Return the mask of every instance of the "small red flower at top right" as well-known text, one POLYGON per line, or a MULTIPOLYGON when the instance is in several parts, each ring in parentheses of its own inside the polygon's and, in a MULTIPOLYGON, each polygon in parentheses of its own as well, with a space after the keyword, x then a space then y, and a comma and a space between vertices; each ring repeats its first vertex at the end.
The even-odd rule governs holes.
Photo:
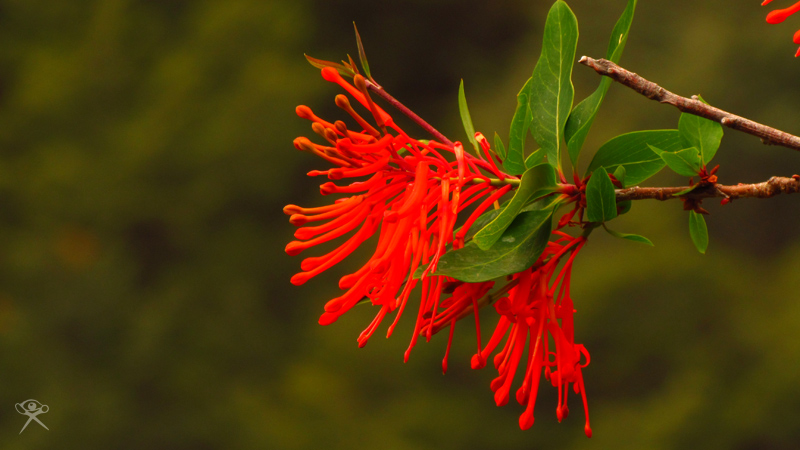
MULTIPOLYGON (((789 17, 800 10, 800 2, 798 2, 793 5, 784 9, 778 9, 770 12, 766 17, 766 21, 771 24, 777 24, 781 23, 789 17)), ((800 29, 793 35, 793 42, 796 44, 800 44, 800 29)), ((772 0, 764 0, 761 6, 769 4, 772 0)), ((799 48, 794 57, 800 56, 800 49, 799 48)))

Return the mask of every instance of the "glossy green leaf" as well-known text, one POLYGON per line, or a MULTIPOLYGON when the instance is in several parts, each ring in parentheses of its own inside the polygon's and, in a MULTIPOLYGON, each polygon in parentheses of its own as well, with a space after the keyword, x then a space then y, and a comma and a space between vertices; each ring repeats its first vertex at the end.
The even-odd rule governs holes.
POLYGON ((623 165, 626 170, 626 177, 625 186, 634 186, 641 183, 661 170, 665 164, 663 160, 647 146, 652 145, 664 150, 673 151, 681 149, 680 134, 678 130, 648 130, 624 134, 613 138, 601 146, 588 166, 587 174, 602 166, 610 170, 616 170, 617 166, 623 165))
MULTIPOLYGON (((609 77, 600 77, 600 83, 597 89, 574 108, 570 114, 565 127, 565 134, 570 160, 573 166, 577 166, 579 154, 601 104, 612 82, 609 77)), ((628 0, 628 5, 617 22, 612 32, 605 59, 618 63, 626 44, 636 5, 638 0, 628 0)))
POLYGON ((617 217, 617 210, 615 189, 605 169, 601 167, 593 171, 586 188, 586 196, 587 206, 586 210, 587 216, 587 220, 591 222, 604 222, 617 217))
MULTIPOLYGON (((465 235, 464 238, 465 241, 469 241, 473 238, 475 234, 492 221, 503 211, 508 204, 508 202, 505 202, 500 209, 491 209, 486 211, 482 214, 474 221, 469 230, 465 235)), ((461 227, 460 227, 455 231, 459 231, 461 227)))
POLYGON ((532 78, 529 78, 521 89, 517 95, 517 106, 510 126, 509 143, 507 155, 503 162, 503 166, 505 171, 512 175, 517 175, 521 174, 525 171, 524 158, 524 145, 531 121, 530 96, 530 87, 532 83, 532 78))
POLYGON ((654 245, 649 239, 643 236, 638 235, 634 234, 623 233, 617 232, 608 228, 604 226, 604 229, 610 234, 615 237, 641 243, 652 246, 654 245))
POLYGON ((522 176, 520 184, 508 205, 496 218, 477 233, 475 235, 473 240, 480 249, 485 250, 490 248, 498 241, 505 231, 522 209, 532 198, 533 194, 550 187, 555 186, 556 182, 556 177, 554 169, 549 165, 543 164, 527 170, 522 176))
POLYGON ((495 153, 499 156, 501 161, 506 160, 506 150, 502 140, 496 131, 495 133, 494 138, 494 147, 495 153))
POLYGON ((709 240, 707 226, 703 215, 691 210, 690 215, 689 229, 691 238, 698 251, 703 254, 706 252, 709 240))
POLYGON ((697 148, 692 147, 674 152, 663 151, 660 156, 665 162, 669 168, 680 175, 689 176, 696 176, 701 169, 702 165, 700 154, 697 148))
POLYGON ((550 236, 553 210, 535 210, 520 213, 512 222, 502 235, 501 239, 488 250, 480 249, 473 240, 461 249, 447 252, 439 260, 436 270, 435 275, 446 275, 467 282, 480 282, 519 272, 528 268, 534 264, 543 251, 550 236))
POLYGON ((546 21, 541 54, 533 73, 532 78, 530 103, 532 115, 531 131, 533 136, 544 151, 548 162, 555 167, 560 167, 560 157, 564 139, 564 128, 572 107, 574 92, 571 76, 574 63, 578 34, 578 27, 576 18, 565 2, 559 0, 551 7, 546 21))
POLYGON ((546 190, 540 190, 531 197, 537 200, 531 202, 522 209, 522 212, 537 210, 543 210, 547 209, 554 210, 566 202, 566 200, 555 195, 549 196, 541 196, 538 194, 547 194, 546 190))
MULTIPOLYGON (((679 120, 679 128, 684 145, 684 147, 696 147, 700 151, 702 163, 707 165, 714 156, 720 145, 721 139, 723 135, 723 129, 720 123, 694 115, 686 113, 682 113, 679 120)), ((705 102, 700 98, 701 101, 705 102)))
POLYGON ((355 22, 353 22, 354 27, 357 41, 357 45, 359 54, 359 57, 364 74, 368 79, 372 79, 367 59, 361 38, 356 26, 355 22))
POLYGON ((478 144, 475 138, 475 132, 471 116, 469 112, 464 89, 464 83, 462 78, 459 88, 458 99, 459 110, 463 126, 470 142, 477 153, 479 153, 479 149, 478 144))
POLYGON ((541 164, 546 163, 545 153, 543 149, 539 149, 529 155, 525 160, 525 167, 530 168, 541 164))

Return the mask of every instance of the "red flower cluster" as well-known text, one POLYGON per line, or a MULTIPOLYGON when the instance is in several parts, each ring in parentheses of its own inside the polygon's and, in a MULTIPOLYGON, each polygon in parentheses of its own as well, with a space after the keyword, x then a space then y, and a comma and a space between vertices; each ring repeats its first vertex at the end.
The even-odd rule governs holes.
POLYGON ((589 354, 583 345, 574 343, 574 309, 569 287, 573 260, 586 241, 584 237, 575 238, 556 230, 557 240, 549 243, 544 253, 535 266, 513 276, 513 280, 516 284, 510 291, 508 296, 500 299, 493 305, 501 317, 487 346, 472 357, 472 368, 485 367, 487 357, 497 346, 510 329, 505 345, 501 351, 495 355, 493 362, 499 374, 491 383, 497 405, 502 406, 508 402, 511 384, 518 368, 527 342, 529 349, 522 386, 516 392, 516 400, 527 408, 518 421, 522 429, 529 429, 534 423, 533 413, 541 372, 558 390, 559 399, 556 412, 559 421, 568 415, 567 399, 569 390, 569 383, 573 384, 574 392, 582 396, 586 419, 585 432, 589 438, 592 432, 589 424, 588 407, 581 369, 587 366, 590 360, 589 354), (568 259, 552 283, 552 279, 561 258, 568 255, 568 259), (555 344, 555 348, 551 349, 549 336, 555 344), (581 355, 585 356, 585 363, 580 363, 581 355))
MULTIPOLYGON (((783 22, 790 16, 800 10, 800 2, 798 2, 788 8, 775 10, 769 13, 766 18, 766 21, 771 24, 778 24, 783 22)), ((793 42, 796 44, 800 44, 800 29, 793 35, 793 42)), ((771 3, 773 0, 764 0, 761 6, 771 3)), ((799 58, 800 54, 800 47, 794 56, 799 58)))
MULTIPOLYGON (((379 127, 373 127, 355 111, 345 95, 336 96, 336 104, 349 113, 362 131, 351 131, 343 121, 329 123, 314 115, 308 106, 299 106, 296 114, 313 122, 312 129, 330 144, 318 145, 303 137, 294 140, 295 148, 316 154, 338 167, 323 171, 311 171, 310 176, 324 175, 333 180, 370 176, 366 181, 358 181, 342 187, 329 181, 321 185, 321 194, 352 194, 349 198, 338 199, 331 205, 315 208, 302 208, 291 204, 284 208, 292 224, 299 226, 312 222, 331 220, 323 225, 302 227, 294 234, 298 241, 289 242, 285 250, 294 256, 311 247, 341 236, 358 228, 351 238, 324 256, 306 258, 301 264, 302 272, 292 277, 292 284, 300 285, 344 259, 364 241, 380 231, 376 252, 359 270, 340 279, 339 285, 346 293, 327 302, 319 324, 330 325, 360 301, 368 299, 381 308, 374 320, 358 338, 359 345, 364 346, 388 313, 399 310, 389 330, 391 334, 407 303, 410 293, 420 280, 410 276, 421 266, 427 266, 422 281, 422 300, 416 331, 423 331, 425 311, 436 311, 439 306, 453 308, 462 304, 461 300, 452 300, 449 305, 438 305, 447 280, 441 276, 426 276, 435 271, 438 260, 448 245, 457 248, 463 246, 463 232, 454 236, 453 230, 459 213, 476 201, 481 201, 472 220, 511 188, 494 186, 480 171, 479 166, 502 178, 506 177, 492 162, 466 154, 460 142, 452 148, 434 141, 422 142, 409 137, 368 95, 364 78, 356 74, 355 86, 345 81, 334 68, 324 68, 321 73, 324 79, 337 83, 370 112, 379 127), (447 161, 440 152, 455 154, 455 161, 447 161)), ((457 289, 457 294, 485 294, 487 289, 457 289)), ((425 331, 428 337, 439 327, 432 317, 425 331)))
POLYGON ((283 210, 299 228, 285 250, 290 255, 297 255, 307 249, 352 232, 351 236, 335 249, 322 256, 308 257, 301 262, 301 271, 290 280, 298 286, 343 260, 365 241, 377 233, 379 237, 372 257, 358 270, 341 278, 338 285, 345 293, 327 302, 318 323, 328 326, 362 300, 381 307, 372 322, 358 337, 358 345, 363 347, 389 313, 397 313, 386 333, 389 338, 408 303, 411 291, 420 284, 421 297, 412 340, 405 354, 406 362, 420 335, 430 340, 431 336, 449 326, 449 340, 443 363, 445 373, 455 322, 473 314, 478 334, 477 353, 473 358, 473 368, 484 367, 486 355, 494 350, 510 328, 511 332, 502 351, 494 359, 500 375, 492 384, 498 405, 506 404, 511 383, 529 334, 531 338, 525 380, 516 397, 528 406, 519 423, 524 430, 533 424, 533 408, 541 370, 559 390, 558 420, 567 415, 566 398, 570 382, 586 402, 581 369, 588 364, 588 354, 582 345, 574 345, 573 308, 568 286, 573 258, 586 241, 558 231, 534 267, 509 277, 510 283, 491 296, 487 296, 495 282, 468 283, 434 273, 443 252, 463 247, 466 234, 476 219, 513 187, 502 182, 510 176, 497 169, 488 141, 478 132, 475 137, 485 155, 471 156, 461 145, 413 139, 394 123, 391 117, 373 102, 367 90, 367 81, 357 73, 351 85, 332 67, 322 69, 322 77, 341 86, 373 117, 375 127, 355 111, 347 96, 337 95, 336 102, 357 124, 355 131, 339 120, 332 124, 314 115, 309 107, 298 106, 297 115, 313 122, 312 130, 327 142, 320 146, 301 136, 294 141, 295 148, 313 153, 335 166, 331 169, 310 171, 309 176, 326 176, 330 180, 321 185, 321 195, 346 194, 327 206, 304 208, 289 204, 283 210), (489 344, 482 349, 478 309, 491 303, 494 297, 501 297, 494 306, 501 318, 489 344), (456 230, 457 217, 469 207, 473 207, 460 229, 456 230), (550 282, 562 257, 570 255, 554 282, 550 282), (362 178, 344 186, 333 182, 347 178, 362 178), (555 349, 550 347, 548 335, 555 341, 555 349), (422 266, 421 277, 414 276, 422 266))

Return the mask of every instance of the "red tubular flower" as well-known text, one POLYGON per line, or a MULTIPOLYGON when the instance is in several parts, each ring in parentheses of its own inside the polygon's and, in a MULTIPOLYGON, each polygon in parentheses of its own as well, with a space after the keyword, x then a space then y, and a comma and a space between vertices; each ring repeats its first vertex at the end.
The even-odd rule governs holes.
POLYGON ((349 184, 323 183, 320 188, 322 195, 347 194, 326 207, 306 208, 290 205, 284 209, 292 224, 302 227, 294 234, 297 239, 286 246, 286 252, 294 256, 316 245, 353 233, 339 247, 322 256, 310 257, 301 262, 301 272, 291 278, 293 284, 300 285, 341 261, 375 233, 380 233, 373 256, 357 271, 340 279, 339 285, 345 292, 327 303, 319 322, 324 325, 331 324, 360 301, 369 300, 380 308, 374 320, 358 337, 359 346, 364 346, 387 315, 396 311, 397 315, 386 333, 391 334, 408 301, 412 289, 421 281, 423 290, 417 323, 409 352, 420 334, 429 338, 447 325, 451 326, 492 287, 494 283, 460 284, 449 298, 442 300, 442 291, 453 279, 442 276, 432 276, 439 258, 448 246, 463 247, 463 232, 454 243, 454 228, 458 214, 472 203, 480 201, 478 208, 483 211, 511 187, 492 186, 479 167, 499 172, 496 167, 465 153, 460 142, 451 147, 434 141, 424 143, 410 137, 396 125, 390 115, 375 104, 367 93, 364 79, 356 74, 354 86, 347 82, 331 67, 322 70, 323 78, 339 85, 369 112, 377 127, 356 112, 347 96, 337 95, 336 104, 350 115, 358 125, 358 130, 351 130, 342 122, 331 123, 319 118, 307 106, 298 106, 297 115, 313 122, 312 129, 327 141, 325 145, 316 144, 303 137, 295 139, 295 148, 315 154, 333 165, 331 169, 310 171, 309 176, 324 176, 338 182, 350 178, 362 178, 349 184), (412 277, 418 267, 429 266, 420 278, 412 277), (455 157, 454 161, 444 157, 449 153, 455 157), (313 222, 328 221, 320 225, 313 222))
MULTIPOLYGON (((798 2, 793 5, 784 9, 778 9, 770 12, 766 17, 766 21, 771 24, 778 24, 783 22, 790 16, 800 11, 800 2, 798 2)), ((793 42, 796 44, 800 44, 800 29, 793 35, 793 42)), ((764 0, 761 5, 767 5, 773 0, 764 0)), ((799 48, 794 57, 800 57, 800 50, 799 48)))
POLYGON ((581 395, 586 418, 585 431, 587 437, 591 436, 585 388, 581 369, 589 365, 589 354, 585 347, 574 342, 573 304, 569 292, 569 286, 573 260, 586 241, 584 237, 573 238, 556 230, 560 238, 550 243, 535 266, 512 277, 516 285, 510 290, 508 296, 499 299, 494 306, 501 317, 488 344, 472 358, 473 369, 485 366, 488 355, 497 348, 504 336, 508 335, 504 347, 495 356, 493 361, 498 374, 489 387, 494 391, 496 404, 501 407, 508 402, 511 384, 518 369, 524 370, 523 383, 516 392, 516 401, 527 407, 518 421, 522 429, 529 429, 534 423, 534 409, 541 373, 558 389, 558 404, 556 411, 559 422, 568 415, 567 399, 571 383, 575 393, 581 395), (552 280, 561 259, 569 255, 557 276, 552 280), (528 347, 528 359, 520 366, 526 343, 528 347), (551 349, 550 337, 556 347, 551 349), (581 355, 586 360, 581 364, 581 355))
POLYGON ((367 300, 379 308, 375 317, 356 339, 363 347, 389 314, 396 314, 386 333, 389 338, 408 304, 411 291, 420 284, 421 296, 412 338, 403 358, 407 360, 420 335, 427 340, 449 326, 449 339, 441 367, 445 373, 456 321, 473 315, 477 333, 477 351, 472 360, 472 368, 480 368, 505 337, 505 344, 493 359, 499 375, 490 383, 498 406, 507 403, 514 376, 519 370, 525 373, 515 398, 526 408, 519 420, 523 430, 533 426, 533 412, 541 373, 559 390, 557 413, 559 420, 568 415, 567 400, 570 385, 582 397, 586 416, 586 435, 591 436, 582 370, 590 362, 586 348, 574 342, 573 306, 569 291, 572 262, 586 241, 585 237, 574 238, 558 230, 534 266, 509 277, 510 282, 489 297, 496 282, 469 283, 434 274, 440 257, 448 250, 461 249, 471 226, 480 215, 513 188, 511 184, 501 185, 506 178, 514 178, 502 172, 494 162, 487 139, 478 132, 475 136, 486 158, 467 154, 460 142, 451 146, 434 140, 423 142, 409 137, 369 96, 364 78, 356 75, 352 86, 332 68, 322 69, 322 78, 338 84, 370 114, 375 126, 356 112, 347 96, 337 95, 336 104, 353 118, 358 128, 352 131, 343 121, 328 122, 316 116, 306 105, 297 107, 297 115, 312 121, 312 130, 326 142, 319 145, 304 137, 294 139, 295 148, 314 154, 331 164, 331 169, 310 171, 308 176, 326 176, 330 180, 319 187, 322 195, 341 195, 329 205, 310 208, 288 205, 283 210, 298 229, 285 251, 294 256, 314 246, 350 235, 339 246, 323 255, 308 257, 301 262, 301 271, 290 279, 298 286, 340 262, 370 237, 379 234, 373 255, 357 270, 339 280, 343 294, 327 302, 318 323, 328 326, 360 302, 367 300), (497 296, 494 308, 501 316, 486 347, 481 346, 479 308, 490 305, 497 296), (454 233, 458 216, 468 207, 474 208, 459 231, 454 233), (481 170, 500 178, 493 183, 481 170), (523 358, 527 344, 528 356, 523 358))

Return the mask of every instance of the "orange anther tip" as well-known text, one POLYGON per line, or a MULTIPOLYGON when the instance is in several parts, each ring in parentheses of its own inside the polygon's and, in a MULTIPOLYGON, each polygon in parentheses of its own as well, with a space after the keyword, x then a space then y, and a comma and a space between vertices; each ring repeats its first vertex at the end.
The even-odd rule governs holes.
POLYGON ((286 205, 283 209, 284 214, 291 215, 298 214, 301 210, 300 206, 289 204, 291 205, 286 205))
POLYGON ((363 76, 359 74, 356 74, 353 79, 354 83, 355 86, 361 91, 367 90, 366 89, 366 82, 363 76))
POLYGON ((313 115, 313 113, 311 109, 307 106, 304 105, 300 105, 296 107, 296 113, 299 117, 307 119, 310 119, 313 115))
POLYGON ((592 430, 588 424, 585 427, 585 433, 588 439, 592 437, 592 430))
POLYGON ((769 13, 766 17, 766 21, 770 24, 778 24, 783 22, 788 16, 785 10, 776 10, 769 13))
POLYGON ((293 276, 290 280, 291 283, 296 286, 299 286, 303 284, 310 279, 310 278, 307 273, 298 273, 293 276))
POLYGON ((291 224, 297 226, 301 226, 308 222, 307 218, 305 215, 299 214, 292 214, 289 220, 291 224))
POLYGON ((532 427, 534 423, 534 416, 526 411, 520 416, 519 421, 520 428, 523 430, 526 430, 532 427))
POLYGON ((346 108, 350 106, 350 104, 349 100, 346 96, 342 94, 338 94, 335 98, 335 103, 338 107, 342 108, 346 108))
POLYGON ((338 320, 338 315, 325 312, 321 316, 318 322, 319 324, 324 326, 329 325, 333 323, 337 320, 338 320))
POLYGON ((355 274, 349 274, 351 275, 346 275, 341 278, 339 282, 339 288, 343 290, 348 289, 353 286, 358 279, 359 278, 353 275, 355 274))
POLYGON ((764 6, 770 3, 773 0, 765 0, 760 4, 763 6, 764 6))
POLYGON ((486 359, 479 354, 476 354, 472 356, 471 361, 471 365, 472 369, 478 369, 482 368, 486 366, 486 359))
POLYGON ((291 256, 294 256, 301 253, 305 248, 302 242, 298 241, 292 241, 286 245, 285 250, 286 253, 291 256))
MULTIPOLYGON (((319 265, 319 257, 311 257, 304 259, 301 263, 301 270, 306 271, 311 271, 319 265)), ((302 228, 295 233, 296 238, 301 239, 297 235, 298 232, 302 232, 303 230, 302 228)))
POLYGON ((337 188, 338 187, 334 184, 330 182, 327 182, 320 186, 320 191, 321 195, 329 195, 336 192, 337 188))
POLYGON ((509 397, 508 392, 504 389, 498 389, 498 390, 495 394, 495 401, 497 406, 500 407, 504 406, 508 403, 509 399, 509 397))
POLYGON ((795 55, 795 57, 800 57, 800 48, 799 48, 795 55))
POLYGON ((341 77, 337 70, 331 67, 326 67, 321 70, 322 77, 327 81, 336 81, 340 79, 341 79, 341 77))
POLYGON ((304 137, 297 137, 293 142, 294 146, 297 150, 304 151, 308 151, 310 146, 312 146, 311 141, 304 137))

